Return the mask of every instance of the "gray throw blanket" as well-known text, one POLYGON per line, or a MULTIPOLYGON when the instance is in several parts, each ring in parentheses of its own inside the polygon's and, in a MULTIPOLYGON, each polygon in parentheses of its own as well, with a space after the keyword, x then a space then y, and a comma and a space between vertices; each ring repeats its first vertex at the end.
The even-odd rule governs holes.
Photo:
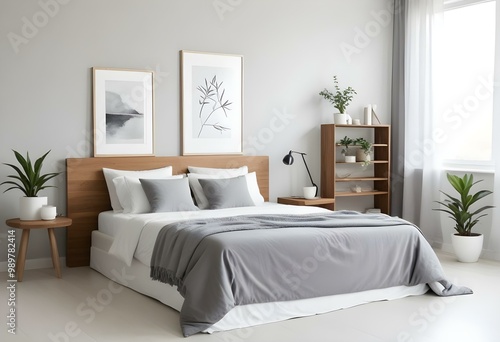
POLYGON ((402 285, 410 286, 425 283, 432 284, 431 288, 441 296, 473 293, 470 289, 453 285, 446 280, 438 258, 417 227, 404 220, 381 214, 362 214, 349 211, 302 215, 257 215, 186 221, 166 225, 160 232, 155 244, 151 261, 151 278, 176 286, 185 300, 180 313, 181 328, 185 337, 204 330, 223 318, 225 314, 237 305, 293 300, 378 289, 402 285), (444 288, 436 286, 438 281, 444 288))

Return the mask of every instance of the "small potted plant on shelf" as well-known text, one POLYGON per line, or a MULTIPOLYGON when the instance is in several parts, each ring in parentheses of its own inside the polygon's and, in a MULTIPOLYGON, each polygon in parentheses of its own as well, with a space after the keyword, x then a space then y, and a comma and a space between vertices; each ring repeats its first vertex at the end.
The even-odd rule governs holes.
POLYGON ((344 156, 346 164, 347 163, 352 163, 356 162, 356 156, 354 156, 348 155, 349 147, 351 145, 354 143, 354 140, 346 136, 339 141, 339 145, 343 146, 344 147, 341 152, 344 156))
POLYGON ((339 113, 334 113, 334 120, 335 124, 347 124, 349 116, 346 112, 347 107, 353 99, 353 95, 357 94, 355 90, 349 86, 345 89, 341 91, 338 84, 337 75, 333 76, 335 87, 335 94, 326 89, 326 88, 318 94, 333 104, 335 108, 339 110, 339 113))
POLYGON ((476 262, 480 255, 483 244, 483 235, 478 233, 473 233, 472 228, 478 223, 480 218, 488 215, 484 213, 479 215, 483 211, 494 207, 489 205, 478 208, 472 211, 471 206, 479 200, 491 194, 491 190, 481 190, 473 194, 469 194, 472 186, 482 181, 482 180, 474 182, 472 174, 466 174, 462 177, 447 173, 447 178, 449 182, 461 197, 456 198, 440 190, 447 198, 443 201, 435 201, 446 208, 433 209, 441 212, 449 213, 449 217, 455 221, 455 227, 456 233, 452 234, 452 244, 458 260, 462 262, 476 262))
POLYGON ((370 142, 363 138, 357 138, 354 142, 355 145, 359 146, 359 148, 356 153, 356 160, 359 161, 363 162, 363 165, 366 166, 370 164, 371 162, 371 157, 372 145, 370 142))
POLYGON ((41 174, 41 170, 43 165, 43 161, 50 151, 46 152, 43 156, 37 159, 34 164, 31 161, 28 152, 25 159, 20 153, 14 150, 13 151, 20 167, 7 163, 3 163, 16 171, 16 174, 10 175, 7 177, 15 180, 3 181, 0 185, 11 185, 11 187, 7 188, 4 193, 10 190, 17 189, 23 192, 24 196, 20 200, 20 220, 37 220, 41 219, 41 210, 42 206, 47 204, 47 197, 37 197, 39 191, 51 186, 45 185, 49 180, 60 174, 60 172, 41 174))

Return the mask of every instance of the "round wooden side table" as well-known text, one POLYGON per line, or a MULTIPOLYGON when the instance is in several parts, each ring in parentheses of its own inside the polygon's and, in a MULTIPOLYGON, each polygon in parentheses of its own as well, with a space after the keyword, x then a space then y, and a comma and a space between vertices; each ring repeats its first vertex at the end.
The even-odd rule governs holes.
POLYGON ((61 228, 69 227, 72 223, 72 219, 65 217, 57 217, 52 220, 20 220, 19 218, 15 218, 6 220, 6 224, 11 227, 23 230, 18 255, 16 262, 16 277, 18 282, 22 282, 26 258, 26 255, 30 232, 33 229, 47 229, 50 243, 52 259, 57 278, 61 278, 61 274, 59 257, 56 240, 54 232, 54 228, 61 228))

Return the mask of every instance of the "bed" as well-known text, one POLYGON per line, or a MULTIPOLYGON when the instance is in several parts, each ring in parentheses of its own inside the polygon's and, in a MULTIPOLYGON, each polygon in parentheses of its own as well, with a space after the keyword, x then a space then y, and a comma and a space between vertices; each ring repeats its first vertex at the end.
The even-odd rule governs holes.
MULTIPOLYGON (((67 266, 90 266, 107 277, 138 292, 154 298, 180 312, 182 332, 186 336, 199 332, 216 332, 318 314, 379 300, 388 300, 426 293, 430 286, 439 296, 471 293, 470 289, 453 285, 446 280, 435 254, 414 226, 388 217, 372 226, 373 220, 380 221, 381 216, 360 217, 363 223, 347 224, 331 229, 332 220, 354 220, 355 212, 334 213, 322 208, 292 206, 269 203, 269 187, 268 158, 264 156, 187 156, 181 157, 83 158, 67 158, 67 196, 68 214, 74 221, 67 234, 67 266), (253 206, 232 206, 209 210, 185 210, 162 213, 120 213, 112 210, 103 168, 122 170, 147 170, 171 166, 173 174, 184 174, 193 166, 226 169, 248 168, 248 173, 255 174, 255 181, 264 202, 253 206), (362 268, 376 252, 385 247, 401 254, 407 264, 383 258, 379 260, 383 265, 394 264, 386 270, 370 273, 378 267, 362 268), (338 268, 347 259, 352 259, 353 250, 369 253, 362 257, 356 256, 355 271, 338 268), (175 265, 184 264, 183 278, 162 270, 171 270, 160 262, 168 263, 175 259, 175 265), (183 244, 163 248, 156 241, 162 234, 167 237, 161 241, 183 241, 183 244), (344 250, 337 259, 329 258, 326 249, 344 250), (168 235, 185 234, 189 229, 203 234, 196 240, 190 235, 168 235), (386 274, 403 273, 404 281, 390 279, 386 274), (336 278, 347 279, 352 274, 352 280, 336 286, 336 278), (168 255, 174 248, 185 254, 192 248, 192 254, 168 255), (333 246, 329 240, 338 240, 340 235, 341 246, 333 246), (410 237, 392 237, 408 230, 410 237), (252 250, 254 254, 248 256, 242 250, 252 250), (294 269, 290 265, 299 265, 299 269, 294 269), (219 247, 229 243, 230 248, 219 247), (251 286, 251 291, 241 290, 251 286), (345 249, 348 244, 354 249, 345 249), (323 251, 316 246, 325 246, 323 251), (420 261, 421 255, 428 255, 420 261)), ((207 195, 208 186, 221 185, 219 180, 201 182, 207 195)), ((145 182, 149 185, 157 180, 145 182)))

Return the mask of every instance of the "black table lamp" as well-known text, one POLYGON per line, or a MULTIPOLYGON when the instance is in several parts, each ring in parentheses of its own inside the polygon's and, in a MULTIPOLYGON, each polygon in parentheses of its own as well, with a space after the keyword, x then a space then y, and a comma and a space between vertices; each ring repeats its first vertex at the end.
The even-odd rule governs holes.
POLYGON ((290 150, 288 154, 284 156, 283 161, 284 164, 287 165, 292 165, 294 161, 294 159, 292 155, 292 153, 300 154, 301 155, 308 174, 310 178, 310 180, 313 186, 316 188, 315 197, 317 197, 318 193, 318 187, 314 182, 311 175, 307 164, 304 155, 305 157, 306 153, 299 152, 290 150))

